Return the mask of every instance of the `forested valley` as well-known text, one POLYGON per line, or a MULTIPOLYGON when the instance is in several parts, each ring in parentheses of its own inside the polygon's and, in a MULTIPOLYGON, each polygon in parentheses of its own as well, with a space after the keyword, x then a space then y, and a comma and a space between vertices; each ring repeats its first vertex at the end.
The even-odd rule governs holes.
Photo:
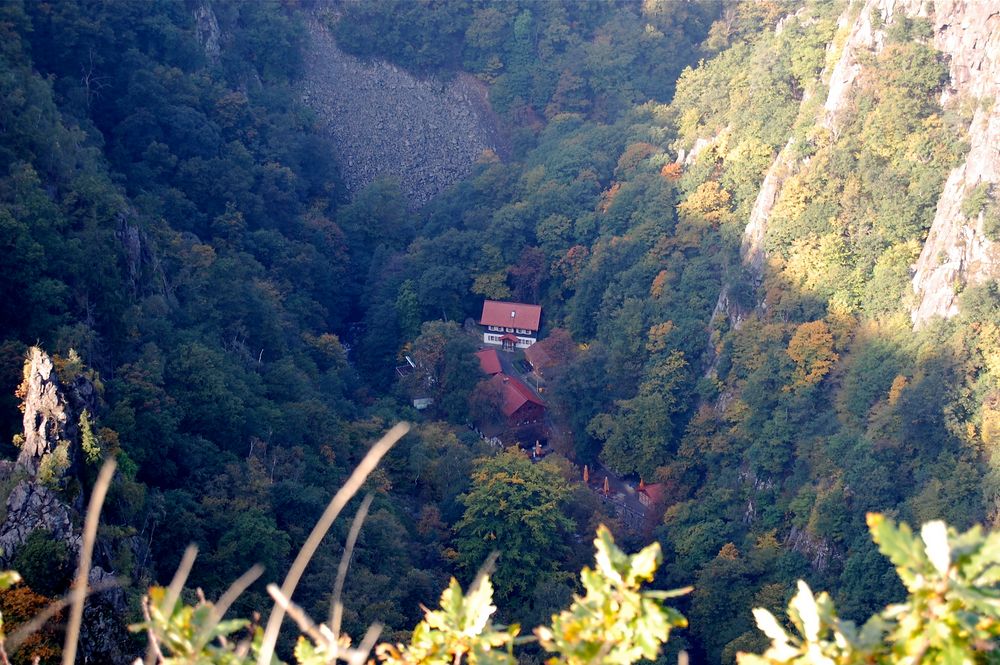
MULTIPOLYGON (((665 553, 656 588, 695 587, 676 604, 691 626, 672 635, 663 664, 684 648, 696 662, 733 663, 737 652, 766 648, 750 609, 762 606, 781 616, 800 579, 831 593, 843 618, 862 620, 905 593, 869 536, 864 515, 876 511, 913 524, 940 518, 959 528, 1000 528, 1000 164, 993 147, 1000 138, 1000 19, 987 2, 570 0, 0 0, 0 454, 0 564, 20 572, 25 583, 0 593, 5 622, 23 623, 71 585, 83 507, 105 456, 119 463, 99 530, 95 564, 125 583, 84 619, 88 662, 127 662, 145 647, 124 625, 141 621, 139 599, 150 585, 168 583, 189 542, 200 551, 186 586, 216 598, 253 563, 266 569, 232 610, 248 617, 270 605, 263 585, 280 580, 324 508, 375 439, 399 420, 415 424, 364 485, 375 497, 357 542, 344 592, 344 631, 356 639, 378 621, 388 642, 404 641, 454 575, 466 585, 494 549, 497 620, 535 626, 570 601, 599 523, 631 552, 655 540, 665 553), (471 74, 484 86, 503 135, 503 150, 484 150, 466 177, 420 206, 390 177, 349 192, 330 134, 301 96, 311 23, 322 25, 346 53, 442 82, 471 74), (471 425, 490 417, 490 389, 475 354, 484 299, 541 305, 541 339, 557 358, 545 374, 544 396, 553 429, 543 457, 483 438, 471 425), (659 489, 651 519, 631 523, 583 479, 586 468, 659 489), (47 444, 25 428, 35 369, 49 366, 64 416, 47 444), (71 516, 57 524, 32 516, 28 495, 71 516), (28 472, 16 460, 35 444, 47 445, 28 472)), ((342 518, 323 541, 294 596, 312 616, 326 617, 350 521, 342 518)), ((55 621, 11 662, 59 662, 61 635, 55 621)), ((530 647, 521 661, 543 662, 530 647)))

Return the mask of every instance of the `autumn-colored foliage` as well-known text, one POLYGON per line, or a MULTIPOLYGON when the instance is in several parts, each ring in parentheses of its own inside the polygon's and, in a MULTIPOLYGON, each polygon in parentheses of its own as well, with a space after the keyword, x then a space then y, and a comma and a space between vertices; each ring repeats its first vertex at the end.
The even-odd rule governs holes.
POLYGON ((731 194, 716 181, 710 180, 699 185, 677 208, 682 215, 695 217, 714 224, 718 224, 727 220, 731 213, 730 206, 731 194))
POLYGON ((681 163, 677 162, 671 162, 673 163, 666 164, 661 168, 660 175, 669 181, 673 182, 679 180, 683 173, 683 167, 681 163))
POLYGON ((602 193, 600 201, 598 205, 598 210, 602 213, 606 213, 614 201, 614 200, 621 189, 621 183, 615 181, 609 189, 602 193))
POLYGON ((659 148, 651 144, 644 142, 630 144, 620 157, 617 164, 616 173, 622 175, 637 168, 642 161, 659 152, 659 148))
MULTIPOLYGON (((0 612, 2 612, 4 630, 8 635, 16 631, 18 627, 27 622, 47 608, 53 601, 45 596, 34 592, 26 584, 21 584, 0 592, 0 612)), ((56 627, 62 623, 64 612, 59 612, 38 631, 29 636, 11 656, 12 665, 29 665, 37 660, 43 665, 59 662, 62 653, 60 637, 57 633, 56 627)))
POLYGON ((825 321, 818 320, 800 325, 792 336, 787 349, 787 354, 796 364, 793 376, 792 389, 810 386, 819 383, 828 373, 835 362, 839 359, 839 355, 833 351, 833 337, 825 321))

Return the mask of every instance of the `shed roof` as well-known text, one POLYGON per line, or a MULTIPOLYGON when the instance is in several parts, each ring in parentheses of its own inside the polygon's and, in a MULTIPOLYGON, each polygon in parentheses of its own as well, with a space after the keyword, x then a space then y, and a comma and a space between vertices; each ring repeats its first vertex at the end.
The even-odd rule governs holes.
POLYGON ((638 491, 646 495, 652 504, 658 504, 664 497, 665 493, 665 489, 663 485, 659 483, 649 484, 644 484, 644 482, 638 491))
POLYGON ((486 374, 491 375, 500 373, 502 370, 501 363, 496 349, 484 349, 479 351, 475 354, 478 358, 481 370, 486 374))
POLYGON ((514 327, 538 332, 542 306, 522 303, 486 300, 484 302, 480 324, 489 326, 514 327))

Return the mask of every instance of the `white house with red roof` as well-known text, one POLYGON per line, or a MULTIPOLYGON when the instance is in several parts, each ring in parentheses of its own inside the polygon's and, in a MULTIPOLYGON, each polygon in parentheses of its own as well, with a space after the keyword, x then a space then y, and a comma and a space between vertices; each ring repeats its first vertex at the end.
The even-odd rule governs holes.
POLYGON ((501 301, 485 300, 480 323, 483 328, 483 343, 500 346, 505 350, 512 350, 516 348, 528 348, 537 341, 540 324, 541 309, 539 305, 501 301))

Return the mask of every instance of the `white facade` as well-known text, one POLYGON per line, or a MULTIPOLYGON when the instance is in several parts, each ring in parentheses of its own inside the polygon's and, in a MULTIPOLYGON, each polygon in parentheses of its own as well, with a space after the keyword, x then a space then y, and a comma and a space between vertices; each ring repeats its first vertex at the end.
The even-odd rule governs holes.
MULTIPOLYGON (((491 332, 488 331, 484 333, 483 338, 484 343, 498 346, 502 346, 501 338, 506 332, 514 333, 515 329, 512 328, 507 330, 501 329, 491 332)), ((537 338, 516 334, 517 340, 516 347, 523 349, 533 345, 537 340, 537 338)), ((492 326, 488 329, 495 330, 492 326)), ((518 333, 522 331, 517 330, 518 333)))

